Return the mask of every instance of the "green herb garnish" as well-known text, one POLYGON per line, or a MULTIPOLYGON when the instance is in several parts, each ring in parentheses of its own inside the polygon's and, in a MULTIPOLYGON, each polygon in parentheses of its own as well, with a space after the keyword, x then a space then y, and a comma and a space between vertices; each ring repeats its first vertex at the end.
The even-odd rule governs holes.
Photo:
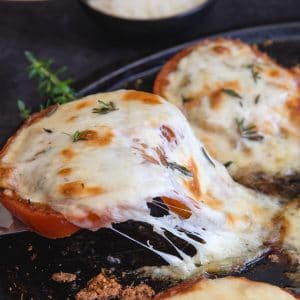
POLYGON ((202 147, 201 146, 202 152, 203 153, 205 157, 212 166, 215 167, 215 165, 211 158, 210 157, 207 153, 205 149, 202 147))
POLYGON ((259 94, 257 95, 256 96, 254 100, 254 103, 257 104, 258 104, 258 103, 260 100, 261 95, 259 94))
POLYGON ((242 98, 235 90, 226 88, 223 88, 222 91, 223 92, 228 95, 232 97, 242 99, 242 98))
MULTIPOLYGON (((25 56, 29 63, 28 68, 28 75, 30 79, 34 78, 38 80, 38 89, 41 94, 47 98, 46 102, 40 106, 41 110, 55 104, 63 104, 71 101, 76 98, 76 94, 74 90, 69 85, 73 82, 69 79, 65 80, 60 80, 59 77, 66 71, 66 67, 59 68, 57 71, 51 71, 51 67, 53 63, 53 60, 40 60, 35 57, 31 52, 25 51, 25 56)), ((25 109, 25 114, 24 111, 25 106, 21 104, 23 103, 18 101, 18 107, 22 118, 24 119, 28 118, 29 114, 26 111, 30 111, 30 109, 25 109)))
POLYGON ((39 81, 38 88, 41 94, 48 98, 46 105, 48 106, 54 104, 63 104, 71 101, 75 99, 76 95, 74 91, 69 85, 73 82, 69 79, 65 80, 60 80, 59 77, 66 71, 66 67, 60 67, 57 71, 53 72, 50 70, 53 60, 40 60, 36 59, 32 53, 28 51, 25 51, 25 56, 29 62, 28 71, 29 78, 35 78, 39 81))
POLYGON ((254 64, 249 64, 244 66, 249 69, 250 69, 252 77, 255 83, 257 83, 258 80, 261 79, 260 73, 258 73, 262 70, 261 69, 258 65, 254 64))
POLYGON ((86 133, 86 131, 78 131, 78 130, 73 133, 74 134, 63 133, 71 137, 73 142, 75 143, 76 142, 80 141, 87 140, 86 133))
POLYGON ((51 134, 54 132, 50 129, 44 128, 42 129, 47 133, 51 134))
POLYGON ((25 120, 30 116, 31 110, 30 108, 26 107, 26 105, 22 100, 19 100, 18 99, 17 104, 19 111, 20 117, 24 120, 25 120))
POLYGON ((224 166, 227 168, 229 168, 233 162, 234 161, 226 161, 228 162, 224 163, 224 166))
POLYGON ((185 167, 178 164, 174 162, 167 162, 167 167, 171 168, 170 169, 179 171, 181 173, 186 176, 193 177, 193 173, 185 167))
POLYGON ((239 133, 243 139, 244 138, 253 141, 260 141, 264 139, 264 138, 262 135, 258 134, 256 125, 254 124, 249 124, 247 127, 245 124, 244 119, 236 119, 236 123, 238 128, 239 133))
POLYGON ((98 108, 94 108, 92 112, 94 113, 101 114, 105 114, 118 110, 115 105, 114 102, 110 101, 109 103, 103 102, 105 101, 98 100, 99 106, 98 108))

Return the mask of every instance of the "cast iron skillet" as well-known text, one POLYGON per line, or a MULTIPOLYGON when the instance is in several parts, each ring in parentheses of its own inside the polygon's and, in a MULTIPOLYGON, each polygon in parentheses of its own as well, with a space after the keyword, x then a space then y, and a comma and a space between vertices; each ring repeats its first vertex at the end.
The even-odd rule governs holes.
POLYGON ((128 36, 150 37, 149 36, 155 37, 173 34, 175 35, 180 33, 184 33, 187 29, 199 27, 199 24, 207 14, 216 1, 217 0, 206 0, 203 4, 199 5, 192 9, 182 13, 169 17, 155 19, 143 20, 129 19, 113 16, 94 9, 87 4, 87 0, 80 0, 81 3, 86 11, 96 22, 100 26, 105 26, 109 29, 113 30, 115 34, 125 34, 128 36))
MULTIPOLYGON (((72 299, 77 290, 83 287, 90 278, 100 272, 102 268, 106 268, 119 277, 121 282, 125 284, 137 283, 143 280, 149 283, 157 292, 169 286, 170 282, 154 282, 146 278, 139 278, 131 271, 140 266, 147 265, 159 265, 165 262, 151 252, 107 229, 103 229, 96 232, 83 231, 69 238, 57 240, 49 240, 32 233, 28 232, 0 237, 0 299, 6 300, 21 299, 36 299, 40 300, 51 299, 72 299), (55 283, 50 279, 52 274, 59 271, 77 273, 77 282, 66 284, 55 283), (126 272, 126 276, 122 278, 122 272, 126 272)), ((300 22, 290 24, 266 26, 225 33, 219 36, 238 38, 250 43, 259 43, 260 48, 286 66, 290 66, 300 63, 300 22), (263 42, 272 39, 273 44, 263 42)), ((152 91, 153 80, 157 72, 168 58, 189 44, 185 44, 167 50, 136 62, 112 73, 103 78, 90 78, 90 84, 81 88, 81 95, 98 92, 108 91, 120 88, 134 88, 140 90, 152 91)), ((283 274, 291 268, 284 257, 280 264, 263 259, 245 270, 242 275, 255 280, 269 282, 284 287, 293 285, 283 274)), ((160 247, 167 248, 166 244, 156 236, 151 234, 151 226, 130 221, 123 224, 116 225, 117 229, 142 240, 150 239, 160 247)), ((4 121, 0 119, 0 128, 4 128, 4 121)), ((151 211, 155 214, 159 214, 159 211, 151 211)), ((18 124, 11 124, 13 128, 18 124)), ((80 81, 76 85, 81 86, 80 81)))

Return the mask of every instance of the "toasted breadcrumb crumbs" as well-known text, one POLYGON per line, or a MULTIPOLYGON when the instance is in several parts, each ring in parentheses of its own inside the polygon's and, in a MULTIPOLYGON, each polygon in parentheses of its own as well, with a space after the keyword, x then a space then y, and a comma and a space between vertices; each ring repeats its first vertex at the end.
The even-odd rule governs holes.
POLYGON ((120 299, 123 300, 148 300, 152 299, 155 294, 154 290, 152 288, 145 284, 140 284, 140 285, 133 287, 127 287, 121 292, 120 299))
POLYGON ((77 276, 75 275, 77 274, 62 272, 56 272, 58 273, 54 273, 51 278, 53 278, 51 279, 57 282, 61 282, 64 283, 71 282, 75 281, 77 276))
POLYGON ((106 277, 102 274, 99 274, 88 282, 87 287, 79 291, 76 296, 76 300, 107 300, 117 298, 120 294, 122 288, 120 284, 114 279, 110 279, 106 277))
POLYGON ((154 290, 149 286, 145 284, 141 284, 136 286, 127 286, 123 287, 119 284, 115 278, 107 278, 104 274, 99 274, 88 282, 87 286, 83 289, 78 292, 76 296, 76 300, 108 300, 112 299, 127 300, 149 300, 153 298, 155 294, 154 290))

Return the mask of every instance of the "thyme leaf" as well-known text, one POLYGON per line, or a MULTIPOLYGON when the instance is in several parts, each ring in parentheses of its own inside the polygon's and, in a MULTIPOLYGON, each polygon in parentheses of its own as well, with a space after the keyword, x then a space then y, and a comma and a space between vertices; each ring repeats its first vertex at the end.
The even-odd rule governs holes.
POLYGON ((252 141, 260 141, 264 139, 264 137, 257 132, 257 128, 255 124, 249 124, 247 127, 245 124, 245 120, 243 119, 236 119, 236 126, 237 124, 238 131, 241 137, 252 141))
POLYGON ((87 140, 86 135, 86 131, 77 131, 79 130, 75 131, 73 134, 63 133, 71 137, 73 142, 74 143, 80 141, 87 140))
POLYGON ((233 162, 234 161, 228 161, 224 163, 224 166, 227 168, 229 168, 233 162))
POLYGON ((222 92, 232 97, 242 99, 241 95, 238 94, 235 90, 226 88, 224 88, 223 87, 222 92))
POLYGON ((193 173, 185 167, 176 163, 177 162, 167 162, 167 167, 171 168, 170 169, 179 171, 181 173, 186 176, 193 177, 193 173))
POLYGON ((98 100, 99 106, 99 107, 93 109, 92 112, 94 113, 101 114, 105 114, 118 110, 115 105, 114 102, 110 101, 111 102, 107 103, 101 100, 98 100))
POLYGON ((50 129, 44 128, 43 129, 45 132, 50 134, 54 132, 50 129))
POLYGON ((205 157, 212 166, 215 167, 215 165, 211 158, 210 157, 207 153, 205 149, 202 147, 201 146, 202 153, 203 153, 205 157))
POLYGON ((249 69, 250 69, 252 77, 255 83, 257 83, 258 80, 261 79, 260 73, 261 69, 261 67, 260 67, 256 64, 249 64, 244 66, 249 69))
POLYGON ((254 100, 254 103, 257 104, 258 104, 258 103, 260 100, 261 95, 259 94, 257 95, 256 96, 254 100))
POLYGON ((31 110, 31 109, 27 107, 25 103, 21 100, 18 100, 17 102, 17 106, 19 111, 20 117, 24 120, 25 120, 30 116, 31 110))

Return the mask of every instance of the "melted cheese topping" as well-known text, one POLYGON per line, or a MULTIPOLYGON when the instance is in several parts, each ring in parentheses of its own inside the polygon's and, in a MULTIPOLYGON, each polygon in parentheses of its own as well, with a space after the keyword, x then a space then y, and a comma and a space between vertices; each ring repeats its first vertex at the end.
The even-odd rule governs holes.
POLYGON ((0 158, 0 167, 7 176, 0 178, 0 186, 16 193, 22 198, 34 203, 44 203, 62 214, 71 222, 81 227, 95 230, 101 227, 131 219, 150 223, 156 232, 167 239, 166 230, 193 245, 197 252, 192 258, 170 242, 180 257, 161 252, 153 248, 151 244, 144 245, 160 255, 175 268, 179 269, 180 277, 190 276, 200 264, 203 271, 213 271, 235 267, 257 258, 268 249, 265 242, 270 242, 277 236, 277 229, 271 220, 278 210, 277 200, 255 192, 237 184, 232 180, 224 166, 211 158, 195 136, 186 120, 177 108, 159 97, 148 93, 129 91, 118 91, 110 93, 93 95, 74 102, 59 106, 56 111, 21 129, 13 141, 9 144, 0 158), (147 205, 154 197, 165 197, 165 203, 170 206, 170 214, 157 219, 151 216, 147 205), (112 101, 116 109, 106 114, 95 113, 94 109, 112 101), (200 237, 204 242, 197 241, 186 234, 188 232, 200 237))
POLYGON ((299 132, 300 126, 299 117, 300 107, 299 76, 289 70, 282 68, 265 55, 247 45, 237 41, 219 39, 206 41, 196 46, 185 56, 180 59, 173 71, 168 74, 166 85, 161 93, 167 100, 181 108, 191 123, 196 134, 204 143, 211 155, 223 163, 232 162, 228 171, 235 177, 245 176, 249 173, 260 172, 274 176, 287 176, 298 172, 300 168, 300 137, 299 132))
POLYGON ((229 277, 206 280, 201 280, 193 282, 188 282, 170 289, 154 298, 157 300, 167 299, 172 300, 206 300, 210 299, 217 300, 255 300, 259 299, 268 300, 291 300, 296 299, 295 297, 286 291, 276 286, 265 283, 252 281, 245 278, 229 277))

